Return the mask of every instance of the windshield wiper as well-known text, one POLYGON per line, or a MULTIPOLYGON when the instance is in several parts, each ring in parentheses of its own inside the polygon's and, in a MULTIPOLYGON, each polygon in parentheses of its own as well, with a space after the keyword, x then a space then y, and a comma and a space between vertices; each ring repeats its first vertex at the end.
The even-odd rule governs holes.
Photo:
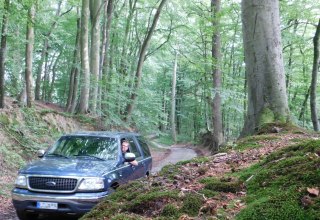
POLYGON ((61 154, 55 153, 51 153, 46 155, 47 156, 53 156, 60 157, 69 158, 69 157, 61 154))
POLYGON ((105 161, 105 159, 92 155, 84 154, 77 154, 79 155, 74 155, 72 156, 79 157, 88 157, 100 160, 105 161))

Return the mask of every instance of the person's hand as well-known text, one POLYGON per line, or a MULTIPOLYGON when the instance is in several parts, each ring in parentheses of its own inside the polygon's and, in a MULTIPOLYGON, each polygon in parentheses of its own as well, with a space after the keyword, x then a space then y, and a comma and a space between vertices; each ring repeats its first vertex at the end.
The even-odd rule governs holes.
POLYGON ((131 161, 130 164, 134 166, 137 166, 138 165, 138 161, 134 160, 135 161, 131 161))

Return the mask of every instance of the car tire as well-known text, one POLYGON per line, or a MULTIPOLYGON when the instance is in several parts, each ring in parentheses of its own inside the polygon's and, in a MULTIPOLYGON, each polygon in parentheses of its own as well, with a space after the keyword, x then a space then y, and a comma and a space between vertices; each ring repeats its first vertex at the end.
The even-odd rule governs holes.
POLYGON ((108 190, 108 195, 109 195, 116 191, 116 189, 112 187, 111 186, 108 190))
POLYGON ((38 214, 36 213, 29 213, 25 211, 18 211, 16 212, 19 219, 22 220, 36 220, 38 218, 38 214))

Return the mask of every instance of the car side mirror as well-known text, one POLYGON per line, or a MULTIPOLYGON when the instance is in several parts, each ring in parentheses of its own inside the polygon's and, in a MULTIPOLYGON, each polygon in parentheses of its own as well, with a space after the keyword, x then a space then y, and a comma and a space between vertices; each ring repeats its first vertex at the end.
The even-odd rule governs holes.
POLYGON ((45 150, 38 150, 37 155, 40 159, 41 158, 44 156, 45 152, 45 150))
POLYGON ((135 154, 133 153, 128 152, 124 154, 124 158, 126 162, 131 162, 135 160, 136 158, 135 154))

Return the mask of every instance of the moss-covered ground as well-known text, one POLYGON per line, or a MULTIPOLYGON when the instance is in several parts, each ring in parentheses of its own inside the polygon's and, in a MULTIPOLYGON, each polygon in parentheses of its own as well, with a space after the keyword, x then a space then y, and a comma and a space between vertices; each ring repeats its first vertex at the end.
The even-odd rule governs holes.
POLYGON ((114 193, 99 204, 89 213, 82 217, 82 219, 189 219, 275 219, 283 220, 306 219, 320 219, 320 197, 319 193, 320 181, 320 140, 317 140, 317 134, 308 134, 304 132, 291 132, 288 128, 277 133, 258 135, 242 139, 228 147, 226 152, 206 157, 201 157, 171 165, 166 166, 156 175, 121 186, 114 193))
POLYGON ((295 219, 320 219, 320 198, 318 193, 308 193, 308 189, 319 193, 320 179, 320 140, 312 140, 310 141, 302 142, 280 150, 271 154, 258 164, 240 172, 240 179, 246 183, 247 193, 245 200, 248 207, 244 209, 237 215, 237 219, 295 219))

